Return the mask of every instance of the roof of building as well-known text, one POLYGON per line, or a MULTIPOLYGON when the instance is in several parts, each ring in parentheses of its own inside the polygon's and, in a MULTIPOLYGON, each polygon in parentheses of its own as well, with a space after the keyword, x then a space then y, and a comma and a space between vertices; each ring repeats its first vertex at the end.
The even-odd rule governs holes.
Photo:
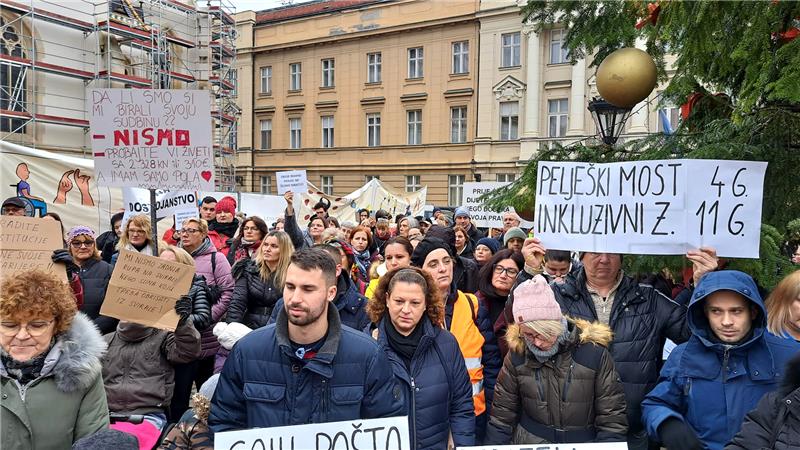
POLYGON ((256 14, 256 24, 272 23, 304 17, 325 14, 337 11, 358 8, 366 5, 385 2, 391 0, 318 0, 310 2, 270 9, 259 11, 256 14))

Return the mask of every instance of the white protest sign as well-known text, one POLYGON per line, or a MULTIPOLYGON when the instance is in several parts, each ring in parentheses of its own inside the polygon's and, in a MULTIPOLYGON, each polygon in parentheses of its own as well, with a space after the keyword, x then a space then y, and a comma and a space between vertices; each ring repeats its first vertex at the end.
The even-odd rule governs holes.
POLYGON ((240 210, 245 211, 248 216, 257 216, 264 220, 268 226, 277 221, 278 218, 284 216, 286 206, 286 202, 282 196, 248 193, 241 193, 241 199, 240 210))
POLYGON ((175 212, 174 217, 173 215, 175 226, 175 230, 177 231, 182 229, 182 225, 185 220, 192 218, 199 217, 197 208, 191 208, 193 209, 180 210, 175 212))
MULTIPOLYGON (((156 213, 158 219, 175 215, 179 211, 187 211, 193 208, 197 217, 198 197, 197 192, 191 191, 174 191, 156 190, 156 213)), ((150 214, 150 194, 149 190, 136 188, 123 188, 123 204, 126 216, 141 214, 150 214)))
POLYGON ((284 171, 276 172, 278 193, 282 195, 289 190, 297 195, 304 192, 308 189, 307 174, 305 170, 296 170, 292 171, 284 171))
POLYGON ((249 450, 254 448, 277 449, 328 450, 344 448, 355 449, 404 450, 410 449, 410 439, 407 416, 389 418, 358 420, 268 428, 252 429, 218 433, 214 433, 214 450, 249 450))
POLYGON ((491 445, 464 447, 458 447, 457 450, 628 450, 627 442, 606 442, 604 443, 585 443, 565 444, 561 443, 557 444, 539 444, 517 445, 491 445))
MULTIPOLYGON (((506 207, 502 212, 495 212, 483 206, 483 202, 479 201, 480 196, 509 184, 506 182, 465 182, 463 185, 463 195, 461 205, 465 207, 469 210, 471 217, 471 222, 478 227, 487 227, 503 228, 502 217, 504 212, 509 211, 515 212, 514 207, 506 207)), ((534 227, 533 222, 521 220, 520 227, 527 229, 534 227)))
POLYGON ((575 162, 539 162, 536 192, 535 229, 545 248, 581 251, 642 254, 684 254, 687 250, 704 246, 714 247, 720 257, 758 258, 759 254, 763 183, 767 162, 680 159, 598 164, 575 162))
POLYGON ((134 89, 87 89, 87 110, 90 114, 91 141, 95 164, 95 175, 99 186, 136 187, 151 189, 194 190, 214 190, 214 161, 209 94, 204 90, 134 89))

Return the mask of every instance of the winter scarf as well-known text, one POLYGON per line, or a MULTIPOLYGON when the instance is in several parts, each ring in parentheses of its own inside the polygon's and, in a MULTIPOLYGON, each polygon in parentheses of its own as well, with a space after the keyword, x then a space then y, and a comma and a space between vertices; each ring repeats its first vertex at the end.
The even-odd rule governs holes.
POLYGON ((24 386, 36 379, 41 375, 46 359, 55 341, 51 341, 49 348, 41 354, 27 361, 18 361, 13 358, 4 350, 0 348, 0 359, 9 377, 17 380, 20 385, 24 386))
POLYGON ((408 367, 424 333, 422 321, 418 322, 413 331, 407 336, 402 335, 394 326, 388 314, 386 314, 383 319, 385 323, 385 327, 387 340, 392 349, 399 354, 408 367))
POLYGON ((129 243, 125 245, 125 249, 129 251, 137 252, 146 255, 153 256, 152 248, 149 241, 142 246, 134 246, 133 244, 129 243))
POLYGON ((251 252, 255 252, 260 246, 262 241, 260 240, 252 242, 242 238, 240 243, 236 250, 234 257, 234 261, 249 258, 252 256, 251 252))
POLYGON ((206 237, 203 242, 202 242, 198 248, 191 252, 191 256, 194 257, 198 255, 204 254, 212 244, 210 238, 206 237))
POLYGON ((371 255, 369 249, 359 252, 353 249, 355 260, 356 265, 358 273, 357 274, 359 280, 366 281, 370 280, 369 274, 368 274, 371 263, 371 255))
POLYGON ((238 219, 234 218, 232 222, 228 223, 220 223, 215 220, 209 223, 209 231, 215 231, 219 234, 230 238, 234 237, 239 227, 239 223, 238 219))
POLYGON ((550 349, 546 350, 541 350, 535 346, 526 339, 524 340, 527 348, 541 364, 559 352, 563 344, 569 340, 570 332, 566 319, 562 317, 562 323, 564 330, 550 349))

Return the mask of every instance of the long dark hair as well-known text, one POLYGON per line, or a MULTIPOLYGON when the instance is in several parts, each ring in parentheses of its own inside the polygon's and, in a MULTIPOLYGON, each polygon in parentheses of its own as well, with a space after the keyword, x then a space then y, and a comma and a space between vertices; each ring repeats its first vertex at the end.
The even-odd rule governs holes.
POLYGON ((516 265, 519 271, 523 270, 524 264, 524 258, 521 253, 510 249, 502 249, 493 255, 491 259, 480 268, 478 275, 478 290, 487 296, 497 297, 500 296, 492 284, 492 279, 495 265, 501 261, 507 259, 511 259, 516 265))
POLYGON ((253 222, 260 232, 262 236, 261 238, 262 242, 269 232, 269 228, 264 220, 257 216, 250 216, 242 220, 238 230, 237 236, 233 242, 232 247, 238 248, 241 244, 243 237, 243 230, 246 224, 250 222, 253 222))

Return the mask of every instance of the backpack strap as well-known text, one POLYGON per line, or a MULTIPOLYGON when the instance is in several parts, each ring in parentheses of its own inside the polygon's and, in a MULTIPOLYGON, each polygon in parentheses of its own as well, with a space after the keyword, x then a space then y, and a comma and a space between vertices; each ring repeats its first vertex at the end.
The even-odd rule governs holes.
POLYGON ((214 282, 215 286, 217 284, 216 273, 216 260, 217 252, 213 252, 211 258, 212 275, 214 282))
POLYGON ((478 315, 479 305, 477 297, 473 294, 468 293, 464 293, 465 297, 468 299, 468 303, 471 311, 473 321, 476 327, 480 330, 480 327, 478 323, 478 315))

